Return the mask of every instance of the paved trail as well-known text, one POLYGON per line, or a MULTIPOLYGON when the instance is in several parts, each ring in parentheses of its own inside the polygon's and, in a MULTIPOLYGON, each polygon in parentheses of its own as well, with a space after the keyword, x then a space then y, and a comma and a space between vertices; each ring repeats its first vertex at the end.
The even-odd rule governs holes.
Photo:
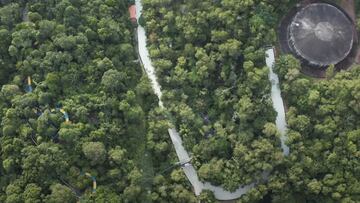
MULTIPOLYGON (((255 182, 248 185, 240 186, 236 191, 232 192, 227 191, 220 187, 214 186, 207 182, 201 182, 194 167, 190 163, 184 165, 182 168, 186 176, 192 185, 196 195, 200 195, 201 191, 205 189, 212 191, 218 200, 232 200, 240 197, 252 188, 255 187, 255 182)), ((282 135, 281 143, 285 155, 289 154, 289 150, 285 143, 285 129, 286 131, 285 114, 283 104, 278 83, 277 75, 272 72, 272 67, 274 60, 274 56, 272 49, 267 51, 268 56, 266 60, 267 64, 271 69, 271 72, 268 79, 276 81, 272 85, 272 96, 273 102, 277 105, 273 105, 278 114, 276 121, 276 123, 282 135)), ((147 47, 147 40, 145 30, 140 24, 137 29, 138 43, 139 54, 147 75, 151 81, 152 87, 159 100, 159 107, 164 108, 161 98, 162 94, 160 85, 157 80, 154 67, 152 65, 147 47)), ((176 129, 168 129, 169 134, 177 155, 180 162, 188 162, 190 159, 189 153, 187 152, 182 144, 182 139, 176 129)), ((141 0, 136 0, 137 19, 139 20, 142 10, 141 0)), ((268 173, 264 171, 263 177, 267 178, 268 173)))
POLYGON ((288 155, 289 153, 289 148, 285 143, 287 139, 286 134, 286 121, 284 105, 283 100, 281 96, 281 92, 280 88, 278 75, 273 72, 273 68, 275 60, 274 52, 273 49, 268 49, 266 52, 267 57, 266 58, 266 63, 269 68, 269 79, 271 83, 271 96, 273 104, 273 107, 277 113, 276 121, 276 125, 280 133, 281 137, 281 146, 283 150, 284 155, 288 155))

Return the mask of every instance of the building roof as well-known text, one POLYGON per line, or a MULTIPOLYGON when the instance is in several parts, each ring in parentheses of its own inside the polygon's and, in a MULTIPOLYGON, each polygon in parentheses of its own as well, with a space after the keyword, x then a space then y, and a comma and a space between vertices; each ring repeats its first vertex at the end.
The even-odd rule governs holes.
POLYGON ((331 4, 323 3, 313 3, 315 4, 310 4, 302 8, 294 17, 288 28, 289 43, 292 50, 299 57, 303 59, 312 65, 324 67, 332 64, 336 64, 345 59, 352 49, 354 38, 353 23, 344 12, 331 4))
POLYGON ((132 19, 136 19, 136 6, 135 5, 131 5, 129 8, 130 18, 132 19))

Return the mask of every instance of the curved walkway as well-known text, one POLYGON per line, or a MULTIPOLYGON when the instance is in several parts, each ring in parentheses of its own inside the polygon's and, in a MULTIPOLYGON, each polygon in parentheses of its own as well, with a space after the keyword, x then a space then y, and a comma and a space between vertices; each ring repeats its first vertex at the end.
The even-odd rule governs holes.
MULTIPOLYGON (((240 186, 236 191, 232 192, 227 191, 220 187, 214 186, 208 182, 201 182, 194 167, 190 163, 184 165, 182 168, 186 176, 192 185, 196 195, 200 195, 203 189, 212 191, 218 200, 231 200, 239 198, 257 184, 255 182, 248 185, 240 186)), ((271 48, 267 52, 268 56, 266 60, 267 64, 270 68, 269 80, 272 80, 272 89, 271 93, 275 109, 278 113, 276 124, 282 136, 281 140, 283 151, 286 156, 289 152, 289 150, 285 143, 285 130, 286 132, 285 113, 278 83, 278 79, 277 75, 273 73, 272 68, 274 61, 274 53, 271 48)), ((159 107, 164 108, 161 98, 162 94, 160 85, 157 81, 154 68, 149 57, 149 53, 147 47, 147 40, 145 30, 140 24, 137 29, 139 55, 143 64, 146 73, 151 81, 152 87, 159 100, 159 107)), ((180 162, 187 162, 190 160, 190 156, 182 144, 182 139, 176 129, 168 129, 169 134, 180 162)), ((141 0, 136 0, 137 19, 139 20, 142 10, 141 0)), ((267 172, 264 172, 263 177, 268 177, 267 172)))

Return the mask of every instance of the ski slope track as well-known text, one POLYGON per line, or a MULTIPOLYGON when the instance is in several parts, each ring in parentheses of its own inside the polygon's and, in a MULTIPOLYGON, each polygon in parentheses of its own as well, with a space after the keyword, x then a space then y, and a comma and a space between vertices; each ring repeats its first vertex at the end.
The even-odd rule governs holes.
MULTIPOLYGON (((187 178, 193 187, 194 193, 198 196, 204 190, 208 190, 212 191, 218 200, 231 200, 240 198, 244 194, 252 188, 254 188, 256 184, 255 182, 250 184, 241 186, 234 192, 230 192, 221 187, 215 186, 208 182, 200 182, 197 172, 193 166, 189 163, 184 165, 182 168, 187 178)), ((268 67, 270 68, 269 79, 272 82, 271 95, 274 105, 274 107, 278 114, 276 120, 276 124, 281 134, 281 145, 284 155, 288 155, 289 149, 285 144, 286 139, 285 134, 286 128, 285 113, 281 96, 281 92, 279 88, 279 81, 277 75, 273 72, 272 67, 274 63, 274 53, 272 49, 266 51, 267 55, 266 62, 268 67)), ((147 47, 147 41, 145 29, 139 24, 137 30, 139 55, 143 64, 145 71, 151 82, 153 90, 159 99, 159 107, 164 108, 161 98, 162 94, 160 85, 157 80, 154 67, 152 65, 147 47)), ((177 155, 180 162, 188 162, 190 159, 189 153, 185 149, 182 143, 182 139, 176 129, 168 129, 169 134, 177 155)), ((141 0, 136 0, 137 21, 139 21, 142 10, 142 5, 141 0)), ((268 175, 268 171, 263 173, 263 178, 267 179, 268 175)))

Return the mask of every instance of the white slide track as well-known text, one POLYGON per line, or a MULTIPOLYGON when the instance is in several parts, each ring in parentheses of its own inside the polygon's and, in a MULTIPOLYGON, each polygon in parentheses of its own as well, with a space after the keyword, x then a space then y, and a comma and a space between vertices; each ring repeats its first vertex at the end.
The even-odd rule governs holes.
MULTIPOLYGON (((244 194, 252 188, 255 187, 255 182, 248 185, 240 186, 236 191, 232 192, 227 191, 221 187, 214 186, 210 183, 206 182, 201 182, 194 167, 190 163, 184 165, 182 168, 186 176, 193 187, 195 195, 199 196, 202 190, 209 190, 213 192, 216 199, 221 200, 231 200, 240 198, 244 194)), ((145 30, 140 24, 137 29, 139 55, 143 64, 145 71, 151 82, 153 90, 159 99, 159 107, 164 108, 161 98, 162 93, 160 84, 158 83, 154 68, 152 65, 147 47, 147 40, 145 30)), ((287 146, 284 144, 285 140, 285 133, 286 127, 285 118, 285 114, 283 106, 283 102, 280 94, 280 90, 277 84, 272 84, 272 96, 273 102, 280 102, 273 106, 278 113, 278 116, 276 122, 280 132, 282 132, 282 137, 281 141, 283 149, 285 155, 287 155, 289 150, 287 146)), ((189 153, 185 149, 182 143, 182 139, 176 129, 168 129, 169 134, 177 155, 180 162, 188 162, 190 159, 189 153)), ((270 79, 278 77, 272 71, 272 65, 274 62, 274 54, 268 50, 267 64, 271 70, 270 79)), ((138 22, 141 15, 142 9, 142 5, 141 0, 136 0, 136 9, 138 22)), ((267 173, 265 171, 263 176, 267 177, 267 173)))

